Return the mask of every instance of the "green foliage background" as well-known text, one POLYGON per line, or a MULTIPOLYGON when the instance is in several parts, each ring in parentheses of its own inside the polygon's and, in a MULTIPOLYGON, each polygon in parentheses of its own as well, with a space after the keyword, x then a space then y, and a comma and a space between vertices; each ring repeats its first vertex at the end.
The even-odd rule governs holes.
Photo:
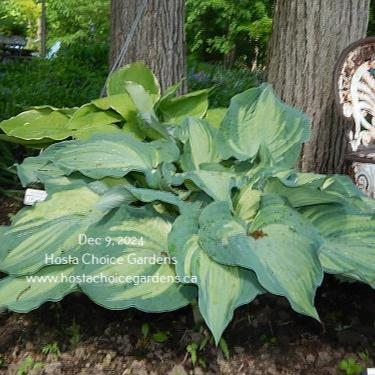
POLYGON ((0 8, 0 35, 19 35, 35 37, 37 29, 37 21, 40 14, 40 6, 38 6, 37 2, 33 0, 2 0, 0 8))
MULTIPOLYGON (((11 117, 33 105, 42 105, 47 103, 57 107, 68 106, 79 106, 97 97, 104 83, 108 71, 109 27, 110 22, 109 11, 110 0, 46 0, 47 10, 48 47, 58 40, 62 42, 62 46, 55 59, 45 60, 34 58, 30 61, 0 64, 0 120, 11 117)), ((262 82, 263 76, 261 70, 264 65, 268 39, 272 29, 272 13, 274 0, 186 0, 186 22, 188 57, 188 86, 193 90, 213 88, 210 92, 209 101, 211 107, 227 107, 231 97, 262 82)), ((29 37, 28 47, 37 49, 38 44, 37 29, 41 8, 38 0, 2 0, 0 8, 0 35, 23 35, 29 37)), ((1 174, 4 175, 4 165, 10 166, 12 162, 9 151, 9 146, 1 142, 2 168, 1 174)), ((368 33, 375 36, 375 0, 372 0, 368 33)))
POLYGON ((221 61, 225 60, 227 66, 231 66, 235 60, 249 66, 255 59, 259 65, 264 63, 267 42, 272 29, 272 18, 273 0, 234 0, 229 1, 225 0, 186 0, 187 12, 187 20, 186 25, 189 54, 199 60, 216 60, 221 61), (223 57, 230 55, 229 61, 223 57))
POLYGON ((0 64, 1 89, 0 94, 0 119, 6 119, 20 112, 33 105, 43 105, 48 103, 54 106, 66 106, 70 107, 78 106, 98 96, 107 76, 107 56, 108 48, 107 44, 102 42, 86 43, 77 39, 77 41, 68 45, 64 45, 55 58, 51 60, 44 60, 36 58, 30 60, 4 64, 0 64))

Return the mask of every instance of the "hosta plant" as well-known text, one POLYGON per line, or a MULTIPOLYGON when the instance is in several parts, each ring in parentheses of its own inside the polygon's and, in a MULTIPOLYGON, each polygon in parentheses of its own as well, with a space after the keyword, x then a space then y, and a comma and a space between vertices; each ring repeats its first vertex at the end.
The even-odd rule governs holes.
MULTIPOLYGON (((52 143, 70 138, 79 139, 85 139, 98 132, 107 133, 127 133, 137 139, 143 140, 152 133, 159 122, 163 124, 177 124, 186 115, 201 117, 206 114, 208 103, 208 90, 199 90, 177 98, 173 96, 179 88, 179 84, 169 87, 162 96, 159 84, 150 70, 141 61, 129 65, 114 73, 109 77, 106 89, 108 96, 94 100, 78 108, 56 108, 49 106, 34 107, 14 117, 0 122, 0 130, 5 134, 0 134, 0 139, 11 142, 20 143, 30 147, 43 148, 52 143), (150 123, 150 128, 143 126, 143 121, 138 117, 142 113, 147 113, 151 120, 156 120, 150 123), (144 94, 147 94, 147 100, 143 102, 144 94)), ((158 131, 162 131, 161 126, 158 131)))
MULTIPOLYGON (((28 158, 17 168, 23 185, 42 184, 48 193, 48 198, 30 208, 24 208, 13 218, 11 226, 1 228, 0 270, 7 275, 0 280, 0 308, 26 313, 47 301, 59 301, 67 294, 78 291, 84 293, 96 303, 110 309, 136 308, 148 312, 172 311, 195 301, 217 343, 237 307, 249 303, 259 294, 270 293, 285 297, 295 311, 320 320, 314 305, 314 296, 326 272, 375 286, 375 206, 354 185, 348 177, 337 175, 329 176, 298 172, 295 168, 302 145, 309 137, 309 120, 305 115, 281 102, 266 84, 234 96, 219 126, 211 124, 222 117, 222 109, 207 114, 206 104, 185 106, 188 96, 174 97, 175 87, 161 97, 156 78, 139 63, 116 73, 109 85, 109 96, 74 112, 48 109, 52 114, 81 118, 76 114, 82 111, 81 127, 88 130, 92 124, 96 130, 93 136, 59 142, 43 149, 39 156, 28 158), (132 121, 126 122, 114 132, 100 132, 107 125, 107 115, 116 117, 132 112, 132 121), (138 78, 132 81, 125 73, 136 67, 138 78), (102 122, 91 124, 88 119, 96 116, 103 117, 102 122), (84 115, 86 110, 91 111, 89 118, 84 115)), ((49 129, 47 118, 39 126, 49 129)))

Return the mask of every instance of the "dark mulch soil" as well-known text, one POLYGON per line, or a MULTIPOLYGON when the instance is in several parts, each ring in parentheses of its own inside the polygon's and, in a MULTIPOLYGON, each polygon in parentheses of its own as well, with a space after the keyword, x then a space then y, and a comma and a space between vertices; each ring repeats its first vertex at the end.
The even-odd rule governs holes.
POLYGON ((12 215, 14 215, 22 206, 22 202, 21 204, 19 197, 18 199, 14 199, 0 195, 0 225, 5 225, 9 224, 10 219, 12 215))
POLYGON ((175 375, 190 374, 264 374, 307 375, 339 374, 338 365, 343 359, 352 357, 364 367, 375 367, 375 291, 365 285, 341 283, 332 277, 326 277, 323 286, 319 289, 316 301, 322 324, 293 312, 283 298, 267 295, 260 296, 251 304, 237 309, 234 319, 224 334, 231 355, 228 360, 211 342, 197 353, 198 359, 195 368, 186 350, 187 345, 204 341, 206 330, 195 328, 191 311, 188 307, 177 312, 162 314, 148 314, 133 310, 121 311, 112 311, 101 308, 82 295, 72 295, 55 304, 49 303, 28 314, 0 313, 0 374, 14 375, 27 363, 33 363, 34 369, 18 374, 85 374, 96 375, 107 374, 122 375, 171 374, 175 375), (61 355, 42 354, 42 347, 55 342, 59 344, 61 355), (153 334, 161 331, 169 335, 165 342, 159 343, 152 338, 153 334), (145 339, 142 334, 142 327, 147 322, 151 330, 145 339))

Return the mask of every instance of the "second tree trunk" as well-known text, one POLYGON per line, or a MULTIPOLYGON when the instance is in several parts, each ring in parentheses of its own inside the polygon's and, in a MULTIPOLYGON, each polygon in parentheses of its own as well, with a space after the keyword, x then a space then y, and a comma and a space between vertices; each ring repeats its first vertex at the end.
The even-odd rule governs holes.
MULTIPOLYGON (((145 62, 154 72, 160 80, 162 91, 167 87, 181 80, 186 75, 185 54, 184 9, 184 0, 148 0, 143 16, 134 34, 126 54, 120 63, 120 66, 140 60, 145 62)), ((121 50, 142 5, 143 1, 139 0, 112 0, 111 5, 111 17, 112 25, 111 32, 112 36, 111 45, 111 64, 112 66, 121 50)))
POLYGON ((271 38, 268 71, 268 81, 273 84, 276 92, 282 99, 307 113, 312 118, 312 132, 311 139, 304 147, 301 163, 302 170, 326 173, 340 172, 343 166, 345 146, 345 125, 335 108, 333 78, 335 65, 342 50, 350 44, 366 35, 370 0, 277 0, 274 13, 274 20, 273 33, 271 38))

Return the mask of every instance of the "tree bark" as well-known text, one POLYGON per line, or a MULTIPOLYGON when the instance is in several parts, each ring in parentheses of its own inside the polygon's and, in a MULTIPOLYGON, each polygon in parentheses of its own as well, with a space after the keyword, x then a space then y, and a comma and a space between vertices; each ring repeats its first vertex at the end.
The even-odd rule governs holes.
MULTIPOLYGON (((148 0, 148 4, 135 32, 125 56, 120 63, 122 65, 141 60, 145 62, 153 71, 160 81, 162 91, 171 85, 182 80, 186 75, 185 39, 184 20, 184 0, 148 0)), ((112 22, 111 31, 112 38, 111 43, 111 56, 110 61, 112 66, 113 65, 123 46, 127 36, 138 13, 143 1, 139 0, 112 0, 111 5, 111 18, 112 22)))
POLYGON ((347 123, 341 118, 335 105, 333 79, 335 65, 342 50, 350 44, 366 35, 368 20, 370 0, 277 0, 275 5, 273 31, 269 47, 268 68, 267 77, 269 82, 273 84, 276 92, 283 100, 308 114, 312 120, 312 134, 310 140, 304 146, 301 161, 301 170, 306 171, 325 173, 334 173, 342 171, 346 146, 345 136, 347 123))
POLYGON ((38 21, 38 36, 40 44, 39 48, 40 54, 40 55, 43 59, 46 55, 47 50, 46 43, 46 36, 47 32, 46 27, 46 0, 41 0, 41 14, 38 21))

